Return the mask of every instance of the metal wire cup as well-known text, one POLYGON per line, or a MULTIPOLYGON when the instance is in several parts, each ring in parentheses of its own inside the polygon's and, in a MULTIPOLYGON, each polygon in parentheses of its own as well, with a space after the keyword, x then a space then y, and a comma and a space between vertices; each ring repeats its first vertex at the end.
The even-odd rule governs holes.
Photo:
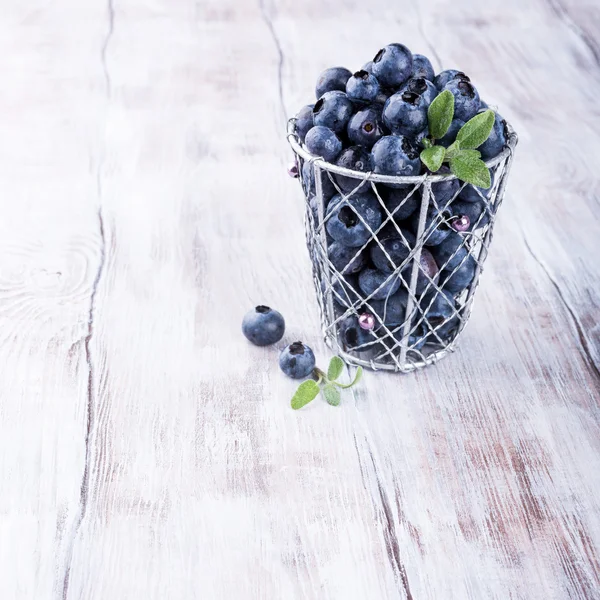
POLYGON ((459 181, 451 174, 428 174, 420 176, 398 177, 353 171, 331 164, 309 153, 301 144, 295 132, 295 119, 289 119, 287 138, 295 154, 298 172, 306 200, 305 223, 307 245, 311 259, 325 342, 349 362, 369 368, 408 372, 434 363, 452 350, 471 313, 473 298, 492 237, 493 226, 502 200, 517 141, 517 133, 508 125, 508 145, 498 156, 486 163, 492 172, 493 186, 487 191, 459 181), (345 265, 333 265, 331 250, 334 242, 327 230, 328 222, 340 207, 351 215, 354 223, 361 223, 367 239, 359 246, 346 249, 345 265), (386 270, 377 272, 379 285, 365 294, 353 272, 370 260, 375 251, 386 270), (358 207, 366 196, 372 206, 375 197, 381 214, 381 224, 373 229, 358 207), (396 251, 390 256, 390 243, 396 251))

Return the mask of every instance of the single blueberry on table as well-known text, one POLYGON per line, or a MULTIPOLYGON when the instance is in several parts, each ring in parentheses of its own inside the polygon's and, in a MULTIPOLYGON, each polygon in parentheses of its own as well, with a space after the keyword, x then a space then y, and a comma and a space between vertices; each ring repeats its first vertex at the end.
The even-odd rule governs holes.
POLYGON ((354 111, 354 106, 352 102, 344 92, 340 91, 329 91, 324 94, 315 104, 313 108, 313 116, 315 125, 327 127, 338 134, 344 132, 349 121, 354 111))
POLYGON ((380 245, 375 243, 371 249, 371 259, 376 268, 385 273, 390 274, 402 266, 415 246, 415 239, 412 233, 407 231, 403 231, 404 238, 397 236, 380 239, 380 245))
MULTIPOLYGON (((447 221, 452 215, 450 210, 439 210, 431 205, 428 209, 422 235, 426 246, 435 246, 441 243, 452 231, 448 225, 447 221)), ((420 212, 416 211, 412 216, 410 220, 411 227, 414 234, 418 235, 418 228, 420 217, 420 212)))
POLYGON ((470 224, 466 231, 472 231, 483 227, 489 223, 490 219, 490 211, 487 207, 483 199, 480 199, 479 202, 466 202, 459 199, 453 202, 450 208, 454 217, 467 216, 470 222, 470 224))
MULTIPOLYGON (((370 154, 368 150, 361 146, 351 146, 342 152, 335 162, 336 165, 353 171, 366 172, 370 170, 370 154)), ((336 174, 335 178, 339 187, 345 194, 349 194, 361 186, 357 193, 371 191, 371 186, 369 182, 365 182, 363 177, 356 178, 336 174)))
POLYGON ((489 160, 497 156, 505 148, 507 141, 506 121, 496 112, 494 125, 489 137, 478 149, 481 153, 481 157, 484 161, 489 160))
POLYGON ((446 85, 444 89, 450 91, 453 95, 455 100, 454 111, 454 118, 462 120, 466 122, 476 115, 479 109, 480 103, 479 94, 474 86, 468 81, 461 79, 453 79, 446 85))
POLYGON ((433 82, 435 74, 433 67, 430 61, 426 56, 419 54, 413 54, 413 62, 412 77, 423 78, 433 82))
POLYGON ((267 306, 259 305, 245 315, 242 324, 242 331, 244 335, 249 341, 258 346, 264 346, 276 343, 283 337, 285 329, 285 322, 283 316, 277 311, 267 306))
POLYGON ((317 81, 315 92, 317 100, 327 92, 332 91, 345 91, 347 81, 353 74, 347 69, 343 67, 333 67, 327 69, 321 73, 317 81))
POLYGON ((447 84, 454 79, 458 79, 466 81, 470 81, 470 78, 466 74, 461 71, 451 69, 440 72, 434 79, 434 84, 440 92, 442 91, 447 84))
POLYGON ((310 129, 314 126, 313 113, 313 109, 314 105, 310 104, 303 107, 298 113, 296 117, 296 124, 295 122, 296 133, 301 141, 304 142, 306 135, 310 129))
POLYGON ((401 44, 395 43, 387 46, 380 50, 376 55, 373 60, 372 72, 379 81, 381 85, 393 88, 398 88, 411 76, 413 68, 413 58, 409 49, 401 44))
POLYGON ((366 193, 357 193, 348 198, 343 198, 338 195, 331 200, 328 207, 326 229, 333 239, 347 246, 356 247, 362 246, 368 242, 372 235, 371 231, 375 232, 382 223, 382 215, 379 203, 375 195, 370 192, 366 193))
POLYGON ((314 369, 316 363, 313 351, 307 346, 301 342, 295 342, 288 346, 280 353, 279 360, 279 364, 282 371, 289 377, 296 379, 301 379, 310 376, 314 369))
POLYGON ((467 288, 472 282, 474 278, 476 269, 476 262, 473 257, 469 255, 461 265, 455 269, 451 270, 443 270, 440 277, 440 287, 453 294, 458 294, 467 288))
POLYGON ((378 190, 387 210, 389 211, 395 221, 401 221, 411 216, 420 204, 421 198, 420 192, 411 187, 398 189, 389 187, 383 184, 378 184, 378 190))
POLYGON ((379 93, 380 89, 379 83, 375 76, 364 70, 359 70, 349 79, 346 85, 346 94, 352 101, 358 104, 368 104, 375 100, 379 93))
POLYGON ((376 269, 366 268, 359 275, 359 286, 362 292, 371 299, 377 300, 385 298, 392 295, 399 289, 401 283, 399 275, 391 275, 376 269))
POLYGON ((447 237, 438 245, 432 248, 431 251, 440 268, 444 270, 452 270, 460 265, 468 254, 468 250, 466 246, 466 239, 457 232, 451 231, 447 237))
POLYGON ((342 150, 342 143, 337 135, 332 130, 327 127, 321 126, 314 126, 307 133, 305 139, 305 144, 309 152, 314 155, 322 157, 326 162, 332 162, 339 155, 342 150))
POLYGON ((400 92, 411 92, 422 97, 428 107, 431 103, 439 93, 439 92, 433 83, 427 79, 420 77, 422 78, 412 78, 407 81, 401 89, 400 92))
POLYGON ((454 118, 452 121, 449 128, 444 136, 437 141, 438 144, 447 148, 455 141, 458 133, 465 123, 463 120, 454 118))
POLYGON ((347 134, 349 139, 352 144, 361 145, 369 149, 380 139, 385 135, 384 127, 381 115, 381 109, 373 106, 358 111, 352 116, 347 127, 347 134))
POLYGON ((340 335, 342 343, 349 349, 361 351, 371 351, 376 344, 373 344, 377 339, 373 332, 361 328, 357 316, 350 316, 343 320, 340 325, 340 335))
POLYGON ((382 300, 371 300, 370 305, 376 315, 383 324, 388 327, 398 325, 404 322, 406 315, 406 311, 408 299, 408 292, 402 289, 382 300))
POLYGON ((358 251, 358 248, 346 246, 337 242, 335 242, 328 246, 328 256, 330 261, 336 270, 343 275, 350 275, 358 272, 366 265, 366 255, 364 251, 358 251))
POLYGON ((373 147, 371 153, 371 162, 374 172, 379 174, 397 176, 414 176, 419 174, 421 166, 420 155, 419 151, 407 137, 400 135, 394 135, 392 136, 383 136, 373 147))
POLYGON ((414 135, 422 131, 426 128, 428 123, 427 110, 427 104, 422 96, 412 92, 406 91, 392 95, 386 102, 383 109, 383 119, 384 123, 393 134, 414 135))

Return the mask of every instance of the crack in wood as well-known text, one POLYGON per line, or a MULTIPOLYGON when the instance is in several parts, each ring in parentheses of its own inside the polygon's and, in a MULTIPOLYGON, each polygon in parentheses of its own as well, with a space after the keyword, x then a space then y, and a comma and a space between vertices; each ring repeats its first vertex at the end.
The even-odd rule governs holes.
POLYGON ((259 5, 262 17, 263 20, 269 30, 278 54, 278 64, 277 68, 278 84, 278 91, 280 107, 283 114, 284 121, 287 121, 288 115, 285 105, 283 90, 283 77, 282 77, 284 61, 284 56, 280 40, 275 28, 271 17, 267 12, 264 4, 264 0, 259 0, 259 5))

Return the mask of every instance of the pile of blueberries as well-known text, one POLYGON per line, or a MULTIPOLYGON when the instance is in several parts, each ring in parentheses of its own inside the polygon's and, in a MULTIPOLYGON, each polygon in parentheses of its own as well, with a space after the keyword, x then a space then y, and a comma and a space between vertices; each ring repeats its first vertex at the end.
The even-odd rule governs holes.
MULTIPOLYGON (((436 75, 428 57, 410 52, 403 44, 393 43, 381 49, 374 58, 353 74, 344 67, 328 68, 319 76, 316 87, 317 102, 303 107, 296 116, 295 133, 309 153, 335 165, 357 172, 355 178, 322 172, 321 187, 328 259, 335 269, 332 273, 333 296, 339 315, 345 316, 341 326, 342 339, 347 348, 362 350, 380 349, 382 339, 397 345, 403 335, 412 267, 411 254, 414 250, 420 217, 421 189, 418 185, 374 184, 363 180, 360 174, 368 172, 396 176, 416 176, 429 172, 419 157, 428 136, 428 106, 442 90, 450 90, 455 100, 454 119, 447 133, 436 143, 448 148, 465 122, 488 108, 466 74, 456 70, 445 70, 436 75), (375 240, 371 235, 383 225, 375 240)), ((465 184, 454 177, 432 184, 432 194, 422 238, 423 244, 416 287, 417 303, 410 329, 409 347, 420 351, 426 343, 447 345, 460 322, 457 300, 474 280, 477 263, 469 251, 469 239, 473 231, 488 225, 493 208, 488 201, 490 191, 465 184)), ((493 159, 505 148, 508 136, 506 123, 498 113, 490 136, 478 149, 483 160, 493 159)), ((319 213, 313 163, 304 161, 301 168, 302 183, 316 221, 319 213)), ((446 174, 450 171, 444 166, 439 173, 446 174)))

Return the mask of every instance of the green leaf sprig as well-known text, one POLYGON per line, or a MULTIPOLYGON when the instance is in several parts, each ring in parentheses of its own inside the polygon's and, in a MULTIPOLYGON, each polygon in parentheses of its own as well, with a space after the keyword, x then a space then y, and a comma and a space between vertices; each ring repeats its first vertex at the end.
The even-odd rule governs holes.
POLYGON ((434 99, 428 110, 428 120, 430 136, 422 141, 424 148, 420 155, 421 160, 431 172, 435 173, 441 168, 444 162, 448 163, 451 171, 458 179, 484 189, 488 189, 491 185, 491 175, 489 169, 481 159, 481 154, 476 149, 487 140, 492 131, 495 120, 495 113, 490 109, 477 115, 464 124, 458 133, 455 142, 447 148, 434 143, 445 135, 450 127, 454 116, 454 96, 449 90, 445 90, 434 99))
POLYGON ((305 406, 317 397, 321 392, 327 403, 333 406, 339 406, 341 400, 340 389, 347 389, 357 384, 361 380, 363 369, 359 366, 356 370, 353 381, 347 384, 340 383, 338 380, 344 369, 344 362, 338 355, 331 358, 327 373, 315 367, 313 374, 317 380, 310 379, 305 381, 300 384, 291 400, 291 407, 296 410, 305 406))

